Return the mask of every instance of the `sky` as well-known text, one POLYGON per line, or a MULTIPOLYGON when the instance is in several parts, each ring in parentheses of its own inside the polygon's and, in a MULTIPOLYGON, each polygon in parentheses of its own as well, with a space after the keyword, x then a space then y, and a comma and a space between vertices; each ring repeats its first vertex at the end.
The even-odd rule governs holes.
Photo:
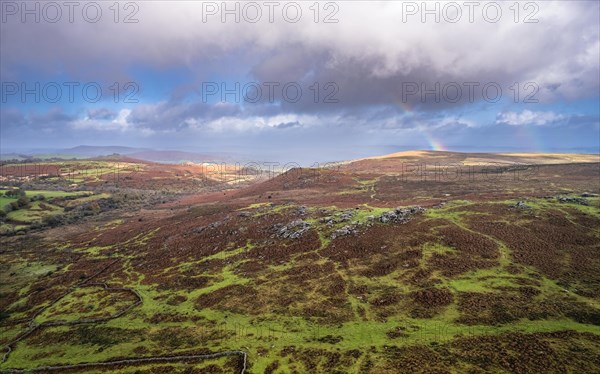
POLYGON ((462 151, 567 152, 600 153, 600 3, 595 1, 479 2, 344 1, 324 2, 205 2, 177 1, 17 2, 1 0, 0 79, 2 83, 0 117, 0 146, 2 152, 67 148, 82 145, 116 145, 175 150, 228 153, 306 162, 350 159, 410 149, 462 151))

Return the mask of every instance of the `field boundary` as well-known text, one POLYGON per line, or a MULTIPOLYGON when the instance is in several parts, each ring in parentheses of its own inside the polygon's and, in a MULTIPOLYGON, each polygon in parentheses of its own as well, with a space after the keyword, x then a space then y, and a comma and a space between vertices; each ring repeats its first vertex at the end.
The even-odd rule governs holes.
POLYGON ((23 373, 31 371, 53 371, 79 369, 87 369, 99 367, 107 367, 119 365, 133 365, 149 363, 160 363, 183 362, 233 356, 241 356, 243 360, 243 365, 240 374, 245 374, 247 363, 247 353, 239 350, 232 350, 212 353, 208 354, 190 355, 168 356, 156 356, 126 359, 98 362, 81 363, 77 364, 69 365, 43 366, 29 369, 6 369, 2 372, 13 373, 23 373))
MULTIPOLYGON (((120 260, 116 259, 93 275, 71 287, 63 294, 35 313, 29 321, 29 327, 16 338, 5 345, 6 351, 0 363, 6 362, 15 345, 36 331, 44 327, 69 326, 84 324, 101 323, 118 318, 137 306, 143 303, 142 297, 135 289, 123 287, 110 287, 105 282, 89 283, 88 282, 102 273, 120 260), (79 319, 71 321, 51 321, 35 324, 34 321, 40 314, 59 301, 71 292, 76 289, 90 286, 99 286, 108 291, 125 291, 131 293, 137 298, 136 302, 124 308, 112 315, 105 317, 83 319, 79 319)), ((163 363, 200 360, 231 356, 241 356, 243 360, 243 364, 240 374, 245 374, 247 363, 247 353, 240 350, 230 350, 206 354, 170 356, 159 356, 141 357, 98 362, 91 362, 68 365, 62 365, 42 366, 29 369, 11 368, 0 370, 1 373, 23 373, 33 371, 51 371, 86 369, 97 367, 106 367, 118 365, 132 365, 148 363, 163 363)))

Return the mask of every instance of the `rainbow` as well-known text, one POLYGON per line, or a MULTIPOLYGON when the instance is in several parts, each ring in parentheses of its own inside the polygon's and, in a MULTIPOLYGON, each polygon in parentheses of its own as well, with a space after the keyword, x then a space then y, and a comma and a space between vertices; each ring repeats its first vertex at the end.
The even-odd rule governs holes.
MULTIPOLYGON (((428 127, 418 120, 415 120, 415 123, 421 134, 429 146, 429 149, 435 151, 447 151, 447 149, 436 137, 432 135, 428 127)), ((397 104, 402 110, 405 114, 409 115, 413 115, 414 112, 412 107, 407 103, 398 100, 397 104)))
POLYGON ((398 101, 398 106, 402 109, 404 113, 411 114, 413 113, 413 111, 411 107, 408 103, 405 103, 401 101, 398 101))
POLYGON ((433 135, 427 125, 422 123, 421 121, 416 121, 417 127, 425 140, 429 146, 429 149, 435 151, 447 151, 448 149, 440 142, 438 138, 433 135))
POLYGON ((421 133, 428 144, 430 149, 434 151, 446 151, 448 150, 436 137, 432 135, 429 129, 425 126, 420 126, 420 129, 421 133))

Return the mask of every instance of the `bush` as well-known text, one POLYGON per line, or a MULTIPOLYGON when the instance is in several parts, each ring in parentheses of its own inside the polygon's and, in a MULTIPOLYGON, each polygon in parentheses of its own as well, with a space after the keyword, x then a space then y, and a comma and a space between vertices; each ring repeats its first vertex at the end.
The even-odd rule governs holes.
POLYGON ((52 227, 61 225, 65 223, 66 219, 67 218, 63 215, 59 214, 58 215, 46 216, 42 219, 42 223, 45 225, 50 226, 52 227))
POLYGON ((21 207, 28 207, 30 203, 30 199, 26 196, 21 196, 17 201, 18 206, 21 207))
POLYGON ((6 213, 11 212, 13 209, 12 205, 11 204, 11 203, 7 204, 1 209, 6 213))
POLYGON ((25 190, 21 188, 14 190, 9 190, 5 192, 5 196, 10 197, 21 197, 26 196, 25 190))
POLYGON ((10 314, 8 312, 4 311, 0 311, 0 321, 2 321, 9 318, 10 316, 10 314))

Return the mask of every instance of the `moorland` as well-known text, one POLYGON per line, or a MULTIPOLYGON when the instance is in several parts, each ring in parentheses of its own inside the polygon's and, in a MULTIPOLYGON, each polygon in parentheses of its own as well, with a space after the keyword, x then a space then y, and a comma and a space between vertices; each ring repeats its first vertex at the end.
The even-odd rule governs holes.
POLYGON ((296 167, 265 174, 255 166, 221 169, 203 164, 162 164, 123 157, 44 162, 36 164, 4 162, 0 176, 0 342, 3 347, 1 372, 174 373, 390 373, 413 372, 444 373, 588 373, 600 371, 600 158, 596 155, 532 154, 487 154, 414 151, 306 168, 296 167))

